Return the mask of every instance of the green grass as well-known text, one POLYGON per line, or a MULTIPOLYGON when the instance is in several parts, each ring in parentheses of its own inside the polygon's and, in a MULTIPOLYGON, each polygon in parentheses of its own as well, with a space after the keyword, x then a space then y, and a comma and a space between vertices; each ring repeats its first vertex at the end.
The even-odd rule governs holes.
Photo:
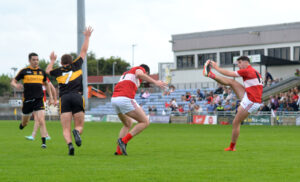
POLYGON ((236 152, 224 152, 223 149, 229 145, 231 133, 231 126, 209 126, 174 124, 151 124, 149 128, 129 142, 127 151, 129 156, 113 156, 116 146, 116 140, 121 124, 117 123, 85 123, 84 135, 82 135, 83 145, 75 148, 75 156, 67 156, 67 148, 62 135, 62 130, 59 122, 48 122, 47 127, 52 139, 47 143, 48 147, 45 151, 39 147, 42 142, 38 138, 34 141, 27 141, 23 136, 31 134, 33 122, 22 131, 18 129, 19 122, 9 121, 0 121, 0 181, 45 182, 73 182, 82 181, 86 182, 99 181, 133 182, 138 181, 146 182, 185 181, 196 182, 216 181, 225 182, 229 181, 240 182, 285 182, 300 182, 300 128, 295 126, 242 126, 236 152))

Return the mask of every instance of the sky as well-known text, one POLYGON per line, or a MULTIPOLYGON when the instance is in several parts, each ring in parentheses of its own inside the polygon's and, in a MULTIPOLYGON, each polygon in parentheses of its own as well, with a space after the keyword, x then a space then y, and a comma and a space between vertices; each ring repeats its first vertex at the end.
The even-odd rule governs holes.
MULTIPOLYGON (((144 63, 149 65, 152 73, 158 73, 158 62, 174 62, 173 53, 170 41, 172 35, 178 34, 255 26, 295 22, 300 22, 299 10, 300 1, 294 0, 276 1, 270 0, 191 0, 85 0, 86 24, 93 27, 94 31, 90 40, 89 50, 95 53, 97 58, 103 57, 107 58, 111 56, 119 57, 132 64, 132 45, 134 44, 134 66, 144 63)), ((50 51, 55 51, 60 59, 63 53, 77 52, 77 0, 0 0, 0 53, 1 59, 0 74, 14 74, 11 68, 16 67, 21 70, 28 62, 28 53, 33 52, 39 53, 39 58, 49 60, 50 51)))

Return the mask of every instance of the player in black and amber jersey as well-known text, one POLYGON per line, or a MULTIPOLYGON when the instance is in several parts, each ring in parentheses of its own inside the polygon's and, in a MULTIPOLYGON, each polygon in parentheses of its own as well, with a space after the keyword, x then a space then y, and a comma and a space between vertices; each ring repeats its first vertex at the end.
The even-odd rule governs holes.
POLYGON ((14 87, 20 89, 24 86, 24 94, 22 112, 23 113, 22 117, 22 121, 19 127, 22 130, 28 123, 32 112, 34 112, 35 118, 34 116, 35 121, 39 123, 41 130, 42 144, 42 148, 46 148, 46 132, 45 117, 44 110, 45 108, 43 100, 44 93, 42 88, 43 84, 45 85, 50 98, 49 102, 53 105, 53 99, 51 91, 48 82, 46 81, 47 77, 46 76, 45 71, 39 68, 38 64, 39 62, 38 55, 35 53, 29 53, 29 60, 30 66, 27 67, 21 70, 13 80, 12 78, 11 85, 14 87), (23 81, 23 85, 17 82, 22 79, 23 81))
POLYGON ((47 66, 46 73, 54 76, 59 84, 60 110, 61 116, 60 116, 63 129, 63 134, 69 150, 69 155, 74 155, 74 148, 72 142, 71 130, 71 126, 72 116, 74 119, 75 129, 72 130, 74 136, 76 145, 81 147, 81 139, 80 134, 82 134, 84 122, 84 99, 82 96, 83 89, 82 82, 82 68, 83 61, 87 53, 89 43, 89 39, 93 31, 92 27, 88 27, 84 32, 85 39, 83 44, 81 50, 79 57, 72 62, 72 56, 68 54, 63 55, 61 58, 61 63, 62 67, 52 70, 57 57, 53 51, 50 56, 51 63, 47 66))

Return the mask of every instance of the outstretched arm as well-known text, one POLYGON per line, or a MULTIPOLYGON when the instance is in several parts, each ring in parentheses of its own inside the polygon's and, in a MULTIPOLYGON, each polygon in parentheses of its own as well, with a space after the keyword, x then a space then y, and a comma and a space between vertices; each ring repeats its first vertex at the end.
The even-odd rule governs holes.
POLYGON ((85 37, 85 39, 81 49, 80 56, 83 60, 86 56, 89 44, 89 39, 93 31, 92 27, 89 26, 88 29, 87 27, 83 33, 85 37))
POLYGON ((234 77, 238 77, 238 74, 237 76, 236 72, 228 70, 226 70, 222 68, 219 67, 216 62, 215 62, 211 60, 210 63, 213 68, 218 72, 226 76, 234 77))
POLYGON ((142 71, 142 70, 139 69, 135 71, 137 72, 135 73, 137 78, 141 79, 150 83, 152 83, 159 87, 163 89, 167 87, 168 84, 159 80, 155 80, 153 79, 142 71))
POLYGON ((57 56, 53 51, 50 55, 50 62, 46 69, 46 72, 49 76, 51 71, 52 71, 54 63, 55 63, 57 56))
POLYGON ((11 86, 17 89, 22 89, 23 87, 23 85, 16 82, 18 81, 14 78, 13 78, 10 84, 11 84, 11 86))

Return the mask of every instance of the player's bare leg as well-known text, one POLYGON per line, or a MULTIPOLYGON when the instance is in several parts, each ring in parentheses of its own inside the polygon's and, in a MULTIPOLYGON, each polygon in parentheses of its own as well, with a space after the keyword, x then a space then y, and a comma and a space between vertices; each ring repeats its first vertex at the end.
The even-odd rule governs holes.
POLYGON ((30 119, 31 115, 30 113, 29 115, 25 114, 27 115, 22 115, 22 120, 19 126, 19 127, 21 130, 26 126, 27 126, 28 123, 30 119))
MULTIPOLYGON (((125 137, 128 132, 129 134, 129 131, 131 128, 133 124, 132 119, 124 114, 119 113, 118 116, 121 121, 122 121, 123 125, 123 126, 120 131, 119 136, 119 138, 121 138, 125 137)), ((116 150, 115 155, 122 155, 122 152, 119 146, 120 145, 117 145, 117 149, 116 150)))
POLYGON ((143 131, 143 130, 149 126, 150 122, 148 118, 144 112, 141 107, 137 107, 136 109, 125 114, 128 116, 134 119, 139 123, 135 125, 129 133, 133 136, 137 135, 138 134, 143 131))
POLYGON ((71 129, 72 113, 70 112, 66 112, 61 114, 61 122, 63 130, 63 135, 65 140, 67 144, 72 143, 71 129))
POLYGON ((84 112, 80 111, 82 112, 80 112, 73 114, 74 121, 75 127, 76 128, 72 131, 74 136, 75 140, 77 146, 81 146, 81 141, 82 143, 81 139, 80 135, 81 135, 83 131, 84 121, 84 112))
POLYGON ((35 111, 34 114, 34 119, 36 123, 37 121, 40 127, 40 131, 42 140, 42 148, 46 148, 46 137, 47 133, 45 121, 45 114, 44 110, 37 110, 39 111, 35 111))
POLYGON ((74 155, 74 148, 72 144, 71 127, 72 116, 72 112, 64 112, 66 113, 62 113, 60 119, 61 117, 61 122, 63 130, 63 135, 66 142, 68 146, 69 154, 70 155, 74 155))
POLYGON ((118 116, 121 121, 122 121, 123 125, 123 126, 120 131, 119 136, 119 138, 123 138, 129 131, 131 128, 133 124, 132 119, 124 114, 119 113, 118 116))
POLYGON ((131 118, 135 119, 138 123, 139 124, 136 124, 126 136, 121 139, 118 140, 118 143, 121 149, 123 154, 126 155, 127 155, 126 149, 126 145, 130 140, 133 136, 135 136, 141 132, 146 128, 149 126, 150 122, 145 113, 144 112, 141 107, 136 107, 136 109, 125 114, 131 118))
POLYGON ((249 114, 247 110, 246 110, 241 106, 239 106, 238 109, 237 113, 233 121, 232 128, 232 136, 231 143, 229 147, 224 150, 227 151, 235 151, 235 145, 239 136, 240 132, 240 125, 243 120, 247 118, 249 114))

